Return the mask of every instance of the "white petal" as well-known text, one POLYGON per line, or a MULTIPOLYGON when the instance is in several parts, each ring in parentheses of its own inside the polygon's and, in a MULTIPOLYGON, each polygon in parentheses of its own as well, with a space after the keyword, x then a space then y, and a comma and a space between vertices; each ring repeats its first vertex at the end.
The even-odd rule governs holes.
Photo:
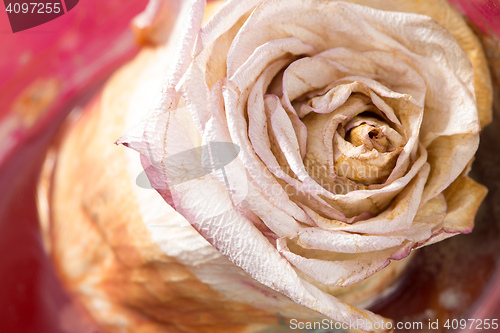
POLYGON ((349 259, 342 259, 337 255, 338 260, 335 259, 335 254, 331 253, 332 260, 311 259, 298 255, 290 251, 286 243, 283 239, 278 239, 278 248, 281 254, 295 266, 308 276, 325 285, 332 286, 340 286, 345 287, 361 281, 387 266, 391 259, 400 259, 408 256, 411 250, 412 244, 409 243, 401 247, 361 254, 349 259))

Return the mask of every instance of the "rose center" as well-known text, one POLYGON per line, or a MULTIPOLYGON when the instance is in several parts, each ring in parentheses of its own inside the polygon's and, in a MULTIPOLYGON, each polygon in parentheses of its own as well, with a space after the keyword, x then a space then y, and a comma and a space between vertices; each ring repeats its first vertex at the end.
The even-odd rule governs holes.
POLYGON ((369 124, 364 123, 354 128, 349 131, 346 136, 346 140, 355 146, 359 146, 364 145, 368 150, 375 149, 380 153, 384 153, 393 149, 393 147, 387 137, 380 128, 369 124))
POLYGON ((398 156, 405 143, 404 138, 385 121, 376 114, 374 115, 370 112, 364 112, 359 114, 343 125, 340 125, 334 138, 333 142, 335 159, 335 171, 338 176, 347 178, 357 183, 366 185, 382 183, 386 180, 394 167, 398 156))

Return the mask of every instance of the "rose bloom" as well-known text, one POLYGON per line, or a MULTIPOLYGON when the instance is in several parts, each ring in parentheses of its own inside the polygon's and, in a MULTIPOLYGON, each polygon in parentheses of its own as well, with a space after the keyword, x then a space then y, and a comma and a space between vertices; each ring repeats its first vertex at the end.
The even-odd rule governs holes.
POLYGON ((180 332, 253 331, 284 319, 319 320, 326 318, 342 323, 357 322, 357 330, 385 331, 391 321, 364 309, 394 288, 412 250, 472 230, 476 211, 487 191, 467 175, 479 143, 480 129, 491 121, 491 85, 486 61, 478 40, 458 13, 442 0, 411 1, 233 0, 211 4, 206 11, 204 1, 173 3, 153 1, 134 23, 140 41, 152 44, 112 78, 47 161, 41 191, 47 194, 50 211, 45 226, 49 250, 65 283, 106 330, 137 332, 180 332), (109 144, 117 141, 131 149, 109 144))

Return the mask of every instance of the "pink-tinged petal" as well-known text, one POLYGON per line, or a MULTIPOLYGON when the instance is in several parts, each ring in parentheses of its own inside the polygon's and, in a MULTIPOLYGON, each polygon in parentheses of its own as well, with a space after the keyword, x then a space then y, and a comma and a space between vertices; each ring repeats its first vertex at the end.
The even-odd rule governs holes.
MULTIPOLYGON (((224 94, 225 106, 226 110, 232 110, 233 113, 231 117, 226 117, 233 142, 238 145, 241 149, 239 157, 257 186, 256 190, 260 196, 267 198, 273 207, 266 208, 265 206, 255 208, 267 214, 279 214, 286 213, 288 215, 287 220, 292 217, 304 223, 311 224, 310 220, 306 214, 292 202, 288 199, 286 194, 280 184, 278 184, 263 163, 259 159, 253 150, 246 134, 246 123, 245 119, 242 115, 243 104, 241 104, 241 97, 235 90, 226 87, 224 94), (283 211, 279 213, 276 209, 283 211), (276 191, 277 195, 273 195, 276 191)), ((254 200, 258 202, 262 199, 258 197, 254 200)), ((271 223, 275 224, 280 222, 271 220, 271 223)), ((250 199, 246 201, 255 205, 250 199)), ((295 221, 291 220, 290 223, 295 224, 295 221)))
MULTIPOLYGON (((210 90, 215 83, 227 77, 226 64, 228 51, 234 37, 238 31, 242 23, 236 20, 234 25, 228 26, 227 30, 221 31, 222 34, 211 40, 209 44, 198 53, 195 49, 199 46, 201 35, 204 31, 202 28, 198 33, 194 52, 193 54, 194 58, 188 69, 179 84, 177 90, 181 91, 192 114, 198 129, 201 133, 209 117, 209 112, 206 110, 210 100, 210 90)), ((232 18, 228 17, 223 19, 219 17, 227 9, 228 1, 209 21, 205 27, 210 26, 211 22, 219 24, 215 22, 232 22, 232 18)), ((229 12, 236 8, 230 7, 229 12)))
POLYGON ((266 110, 270 117, 270 121, 272 129, 272 133, 271 137, 275 143, 273 150, 274 154, 278 154, 287 161, 281 162, 282 168, 286 166, 286 170, 279 169, 276 175, 286 181, 292 188, 286 186, 288 195, 295 200, 302 203, 306 202, 331 218, 344 221, 346 219, 344 214, 333 207, 320 195, 331 196, 332 194, 326 189, 322 187, 310 176, 301 160, 300 149, 298 145, 298 141, 293 130, 291 122, 276 96, 271 95, 267 95, 265 99, 266 110))
MULTIPOLYGON (((262 162, 258 158, 253 149, 247 134, 247 125, 244 113, 245 101, 249 96, 251 86, 264 69, 265 65, 284 57, 294 54, 312 54, 316 51, 308 45, 295 38, 291 38, 270 42, 254 52, 248 60, 229 80, 225 93, 227 94, 226 101, 226 115, 231 136, 235 143, 242 147, 242 161, 250 171, 254 179, 260 178, 262 171, 254 174, 256 164, 261 169, 262 162), (240 86, 236 86, 239 82, 240 86)), ((295 205, 293 215, 301 221, 307 223, 309 219, 305 213, 300 209, 298 213, 295 205)), ((275 182, 271 187, 265 185, 264 190, 268 193, 274 193, 274 186, 281 186, 275 182)), ((278 206, 282 207, 287 205, 279 202, 278 206)), ((292 208, 289 204, 288 212, 292 208)), ((281 192, 280 188, 277 192, 281 192)), ((273 199, 275 203, 277 199, 273 199)))
POLYGON ((292 178, 285 173, 281 168, 276 157, 271 150, 270 128, 268 127, 269 109, 265 107, 264 96, 269 85, 279 71, 292 60, 284 59, 272 64, 265 70, 252 87, 248 99, 247 111, 248 117, 248 135, 253 149, 258 156, 265 164, 267 169, 280 178, 285 179, 284 177, 292 178))
POLYGON ((195 41, 196 35, 201 26, 205 9, 206 0, 191 0, 183 3, 180 12, 180 16, 173 30, 173 36, 180 36, 180 38, 170 41, 170 45, 175 45, 175 51, 173 54, 173 59, 168 71, 165 81, 161 87, 161 94, 158 99, 159 105, 155 106, 156 109, 172 109, 176 108, 181 97, 181 91, 176 86, 184 75, 192 61, 192 54, 195 41))
POLYGON ((361 253, 377 251, 401 245, 405 240, 405 236, 395 236, 389 237, 385 235, 369 235, 345 232, 343 231, 329 231, 318 228, 305 228, 304 230, 300 231, 294 239, 298 245, 306 249, 322 250, 327 251, 345 253, 361 253))
POLYGON ((402 246, 394 248, 354 255, 345 257, 341 254, 332 253, 327 258, 321 259, 308 258, 291 252, 284 238, 277 241, 279 252, 291 263, 305 274, 322 284, 329 286, 338 286, 345 287, 359 282, 374 274, 388 265, 392 259, 401 259, 409 255, 413 244, 409 242, 402 246))
POLYGON ((192 59, 193 50, 197 34, 201 27, 204 15, 206 3, 206 0, 189 0, 185 2, 180 15, 183 19, 179 24, 174 31, 174 35, 183 36, 177 42, 175 55, 172 61, 172 65, 167 76, 169 86, 175 87, 188 68, 191 63, 192 59))

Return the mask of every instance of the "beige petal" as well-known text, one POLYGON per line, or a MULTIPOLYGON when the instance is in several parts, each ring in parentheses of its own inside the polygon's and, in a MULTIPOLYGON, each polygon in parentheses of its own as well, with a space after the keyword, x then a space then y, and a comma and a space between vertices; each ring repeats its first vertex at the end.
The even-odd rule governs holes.
POLYGON ((487 193, 487 188, 466 176, 461 176, 450 185, 444 192, 448 206, 448 209, 442 223, 442 227, 435 229, 433 235, 418 246, 425 246, 439 242, 450 237, 454 236, 458 233, 467 233, 471 232, 474 225, 474 219, 479 207, 487 193))
POLYGON ((239 157, 252 178, 256 182, 267 198, 268 196, 275 206, 285 210, 292 216, 303 223, 308 223, 309 218, 304 212, 288 200, 285 200, 286 195, 280 185, 273 181, 269 171, 256 154, 252 147, 247 134, 247 124, 244 115, 244 105, 243 101, 248 96, 240 94, 229 86, 224 89, 224 100, 226 110, 231 110, 233 116, 227 118, 228 122, 228 126, 232 141, 240 147, 240 152, 239 157), (278 195, 274 195, 275 191, 278 195), (279 201, 276 199, 282 199, 279 201))
MULTIPOLYGON (((417 174, 412 180, 398 195, 384 211, 377 216, 348 225, 338 222, 340 221, 330 220, 316 216, 315 222, 322 228, 326 229, 347 231, 351 232, 366 233, 376 235, 385 234, 402 230, 406 230, 410 228, 414 219, 420 204, 421 197, 430 169, 429 165, 425 163, 417 174)), ((356 191, 350 193, 362 192, 364 191, 356 191)))
POLYGON ((491 121, 492 117, 492 101, 493 99, 491 78, 484 52, 481 44, 478 38, 461 15, 445 0, 429 0, 411 1, 389 0, 343 0, 378 9, 423 14, 431 17, 448 30, 454 37, 460 46, 465 52, 469 58, 474 69, 474 88, 481 127, 488 125, 491 121))
POLYGON ((477 134, 442 136, 435 140, 428 148, 428 161, 431 166, 431 172, 422 199, 423 203, 440 193, 452 183, 462 172, 467 165, 477 149, 479 142, 479 138, 477 134))
POLYGON ((466 176, 461 176, 456 180, 443 192, 445 196, 448 206, 447 213, 445 218, 443 227, 446 232, 453 233, 457 232, 464 233, 471 232, 474 225, 474 218, 480 205, 487 193, 487 188, 466 176))

